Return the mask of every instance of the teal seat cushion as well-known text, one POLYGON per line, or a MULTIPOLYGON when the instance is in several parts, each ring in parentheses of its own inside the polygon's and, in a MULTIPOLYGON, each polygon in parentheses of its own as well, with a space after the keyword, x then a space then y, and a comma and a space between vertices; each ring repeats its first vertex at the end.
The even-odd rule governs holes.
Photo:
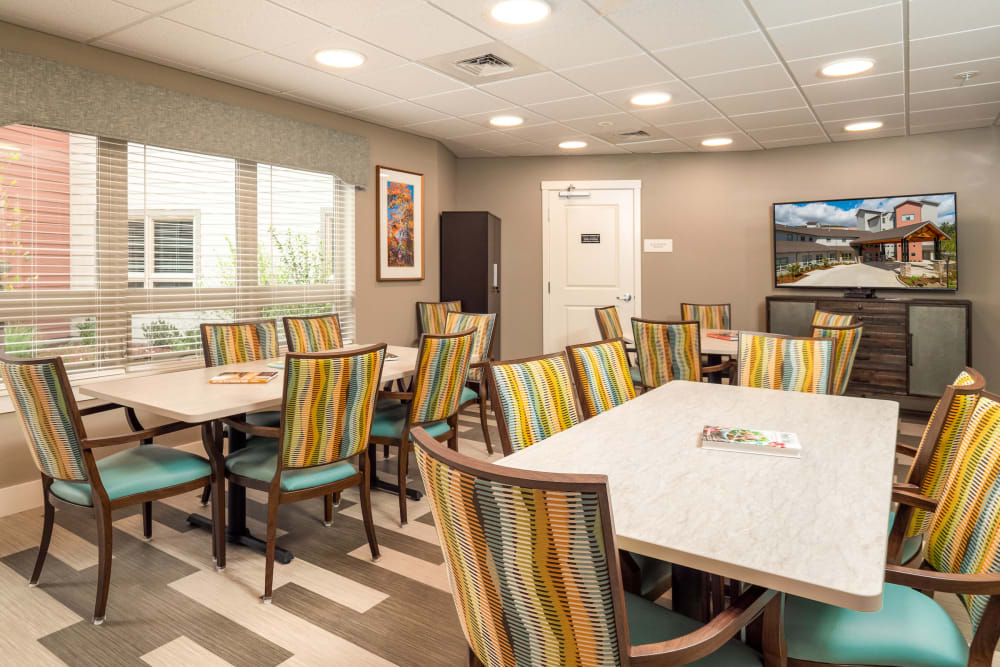
POLYGON ((275 427, 280 426, 280 411, 265 411, 263 412, 251 413, 247 415, 246 419, 248 423, 256 426, 275 427))
MULTIPOLYGON (((111 501, 130 495, 157 490, 191 481, 211 475, 211 468, 206 458, 188 452, 159 445, 152 444, 134 447, 112 454, 97 461, 100 478, 111 501)), ((90 483, 54 480, 50 488, 51 492, 61 499, 78 505, 93 506, 90 483)))
POLYGON ((630 374, 634 385, 641 385, 642 381, 641 374, 639 368, 635 366, 630 366, 630 374))
POLYGON ((638 567, 640 576, 640 595, 645 598, 656 591, 665 590, 669 587, 668 582, 672 574, 671 563, 635 553, 629 552, 638 567))
MULTIPOLYGON (((226 469, 233 474, 268 483, 273 479, 277 465, 279 446, 276 438, 256 437, 245 447, 227 456, 225 461, 226 469)), ((283 471, 280 485, 281 491, 297 491, 335 482, 347 478, 356 473, 356 468, 345 460, 327 465, 283 471)))
MULTIPOLYGON (((703 624, 680 614, 666 609, 634 594, 625 593, 625 602, 630 639, 632 646, 661 642, 679 637, 702 628, 703 624)), ((758 654, 748 646, 736 640, 731 640, 714 653, 689 664, 700 667, 761 667, 762 661, 758 654)))
MULTIPOLYGON (((915 557, 921 551, 922 545, 922 535, 916 535, 905 539, 903 545, 902 556, 901 563, 907 563, 915 557)), ((894 523, 895 512, 890 512, 889 525, 890 533, 894 523)))
MULTIPOLYGON (((380 405, 376 407, 370 435, 387 438, 400 438, 404 427, 407 423, 409 406, 398 402, 393 405, 380 405)), ((433 438, 449 432, 449 425, 443 421, 422 426, 433 438)))
POLYGON ((793 596, 787 596, 784 615, 789 657, 823 663, 908 667, 964 667, 967 663, 969 650, 964 636, 943 608, 932 599, 913 589, 892 584, 884 584, 882 610, 872 613, 858 612, 793 596))
POLYGON ((469 402, 478 400, 479 396, 478 392, 468 386, 464 386, 461 393, 460 400, 460 405, 463 405, 469 402))

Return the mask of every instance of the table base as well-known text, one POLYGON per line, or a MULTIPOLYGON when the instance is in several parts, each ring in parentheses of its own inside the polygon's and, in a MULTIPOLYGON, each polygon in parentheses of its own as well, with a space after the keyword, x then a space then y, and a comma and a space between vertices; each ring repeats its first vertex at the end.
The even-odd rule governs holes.
MULTIPOLYGON (((256 537, 246 530, 242 532, 232 532, 227 530, 226 538, 228 543, 241 545, 262 554, 266 554, 266 541, 256 537)), ((212 530, 213 524, 210 518, 197 514, 192 514, 187 517, 188 523, 196 527, 212 530)), ((275 560, 282 564, 287 564, 295 558, 293 553, 276 545, 275 550, 275 560)))
MULTIPOLYGON (((371 489, 383 491, 399 495, 399 487, 397 484, 385 481, 381 479, 376 475, 371 479, 371 489)), ((415 501, 421 500, 423 495, 420 491, 410 488, 406 488, 406 497, 415 501)))

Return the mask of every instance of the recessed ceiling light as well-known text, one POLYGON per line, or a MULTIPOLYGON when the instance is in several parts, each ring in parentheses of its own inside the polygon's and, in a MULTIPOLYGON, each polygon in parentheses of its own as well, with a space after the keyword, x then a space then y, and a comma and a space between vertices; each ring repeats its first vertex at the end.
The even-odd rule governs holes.
POLYGON ((534 23, 545 19, 550 13, 550 6, 541 0, 506 0, 495 5, 491 11, 492 17, 498 21, 509 24, 520 25, 534 23))
POLYGON ((856 58, 837 61, 825 65, 821 70, 822 75, 828 77, 843 77, 855 75, 871 70, 875 64, 875 60, 868 58, 856 58))
POLYGON ((648 92, 635 95, 629 100, 633 105, 642 106, 653 106, 663 104, 670 101, 671 97, 670 93, 656 92, 648 92))
POLYGON ((578 140, 571 140, 567 141, 564 141, 558 144, 558 147, 564 149, 579 149, 583 148, 587 146, 587 142, 578 140))
POLYGON ((523 117, 508 115, 504 115, 500 116, 497 116, 490 119, 490 124, 499 127, 512 127, 521 125, 524 121, 523 117))
POLYGON ((341 68, 350 68, 357 67, 363 64, 366 59, 364 55, 355 51, 343 49, 330 49, 317 52, 314 57, 317 62, 330 67, 341 68))
POLYGON ((845 130, 851 132, 875 130, 882 127, 883 123, 880 121, 865 121, 863 122, 851 123, 844 127, 845 130))
POLYGON ((17 147, 13 145, 7 144, 0 144, 0 150, 5 151, 19 151, 21 150, 17 147))
POLYGON ((701 142, 702 145, 708 147, 716 147, 725 146, 733 143, 733 139, 725 137, 720 137, 718 138, 714 138, 706 139, 701 142))

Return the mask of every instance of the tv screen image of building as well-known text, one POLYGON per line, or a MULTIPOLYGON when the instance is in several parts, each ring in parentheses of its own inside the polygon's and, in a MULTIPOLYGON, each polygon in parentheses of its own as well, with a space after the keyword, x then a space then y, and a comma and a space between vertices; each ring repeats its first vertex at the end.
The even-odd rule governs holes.
POLYGON ((844 199, 806 202, 778 203, 773 205, 773 238, 774 279, 776 287, 826 288, 923 289, 954 290, 958 289, 958 275, 956 193, 942 193, 859 199, 844 199))

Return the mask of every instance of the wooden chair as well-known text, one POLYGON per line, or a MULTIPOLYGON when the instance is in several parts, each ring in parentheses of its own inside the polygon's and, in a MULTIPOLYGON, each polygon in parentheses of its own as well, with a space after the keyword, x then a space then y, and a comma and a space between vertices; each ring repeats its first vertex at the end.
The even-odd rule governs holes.
POLYGON ((862 322, 840 326, 831 325, 825 326, 812 325, 810 335, 815 338, 829 338, 833 340, 833 350, 831 392, 840 395, 844 395, 848 386, 854 362, 863 331, 862 322))
POLYGON ((416 306, 418 329, 418 336, 422 334, 432 334, 436 335, 446 333, 446 320, 448 312, 460 312, 463 304, 460 300, 443 302, 417 302, 416 306))
POLYGON ((725 372, 732 368, 732 362, 728 361, 712 366, 702 366, 700 344, 700 325, 698 321, 665 322, 632 318, 632 325, 642 386, 646 389, 652 389, 673 380, 680 380, 700 382, 704 374, 725 372))
MULTIPOLYGON (((420 340, 412 392, 380 392, 380 398, 394 401, 380 401, 375 413, 371 431, 370 443, 398 447, 398 494, 401 526, 407 524, 406 490, 408 459, 412 444, 412 428, 422 425, 428 433, 442 441, 446 440, 453 449, 458 449, 457 419, 462 389, 468 374, 475 333, 474 328, 451 334, 423 334, 420 340)), ((374 466, 374 450, 369 450, 369 455, 374 466)))
POLYGON ((570 346, 566 347, 566 353, 585 420, 635 398, 636 394, 631 378, 623 339, 618 338, 611 340, 607 340, 570 346))
POLYGON ((98 583, 93 623, 99 625, 104 621, 110 586, 113 529, 111 515, 114 510, 134 505, 142 505, 143 536, 150 540, 152 536, 152 502, 200 488, 209 484, 216 489, 212 510, 213 521, 212 552, 219 570, 225 567, 225 517, 222 467, 219 455, 211 450, 212 437, 203 437, 209 459, 177 449, 153 444, 151 438, 188 428, 191 424, 177 422, 124 434, 97 438, 89 438, 81 417, 121 407, 116 405, 104 405, 81 409, 77 405, 61 358, 21 360, 0 354, 2 378, 19 417, 27 444, 41 475, 44 513, 42 537, 29 585, 37 586, 51 540, 54 520, 53 499, 63 508, 85 509, 93 513, 97 523, 98 583), (149 442, 117 452, 95 461, 93 449, 143 442, 149 442))
POLYGON ((624 337, 616 305, 594 308, 600 336, 602 340, 622 339, 625 345, 626 354, 629 359, 629 368, 630 376, 636 385, 641 384, 641 378, 637 367, 632 365, 630 356, 636 352, 633 342, 624 337))
POLYGON ((680 665, 695 661, 706 667, 780 664, 780 596, 759 587, 750 588, 730 607, 705 625, 623 591, 606 476, 550 474, 523 471, 482 463, 449 450, 418 429, 415 450, 448 571, 460 624, 469 646, 469 665, 494 667, 548 665, 680 665), (750 647, 730 638, 763 612, 766 661, 750 647))
POLYGON ((842 327, 854 324, 854 316, 849 314, 839 314, 818 310, 815 310, 812 322, 812 326, 827 327, 842 327))
POLYGON ((283 317, 283 325, 286 336, 286 342, 289 352, 320 352, 341 349, 343 345, 339 316, 335 314, 294 317, 289 316, 283 317))
POLYGON ((731 314, 732 308, 730 303, 718 304, 703 304, 681 303, 681 319, 685 321, 697 320, 704 329, 731 329, 731 314))
POLYGON ((832 386, 833 340, 826 338, 793 337, 771 334, 748 332, 740 332, 738 342, 737 385, 744 386, 789 391, 829 394, 832 386))
POLYGON ((365 455, 387 346, 381 344, 355 350, 312 353, 290 353, 286 354, 280 428, 266 427, 228 419, 223 421, 230 427, 254 436, 245 447, 227 456, 225 461, 226 475, 231 483, 268 492, 264 602, 271 602, 278 512, 280 505, 342 492, 348 488, 359 487, 362 515, 373 560, 379 560, 379 551, 373 523, 370 496, 370 466, 365 455), (357 468, 349 461, 357 456, 357 468))
POLYGON ((488 454, 494 454, 489 432, 487 417, 487 389, 484 374, 492 358, 495 341, 494 332, 496 314, 480 314, 449 312, 446 318, 445 333, 455 333, 472 328, 475 332, 469 375, 461 395, 460 410, 471 404, 478 404, 482 431, 488 454))
POLYGON ((982 392, 963 433, 960 447, 939 501, 905 487, 894 490, 893 499, 901 504, 897 525, 910 526, 915 508, 933 512, 927 534, 926 563, 919 569, 890 563, 886 568, 882 610, 874 613, 860 613, 790 596, 786 600, 786 625, 789 665, 932 665, 936 667, 990 667, 1000 634, 1000 516, 996 505, 1000 492, 1000 396, 982 392), (919 591, 958 594, 970 618, 973 634, 971 647, 945 610, 932 598, 919 591))

